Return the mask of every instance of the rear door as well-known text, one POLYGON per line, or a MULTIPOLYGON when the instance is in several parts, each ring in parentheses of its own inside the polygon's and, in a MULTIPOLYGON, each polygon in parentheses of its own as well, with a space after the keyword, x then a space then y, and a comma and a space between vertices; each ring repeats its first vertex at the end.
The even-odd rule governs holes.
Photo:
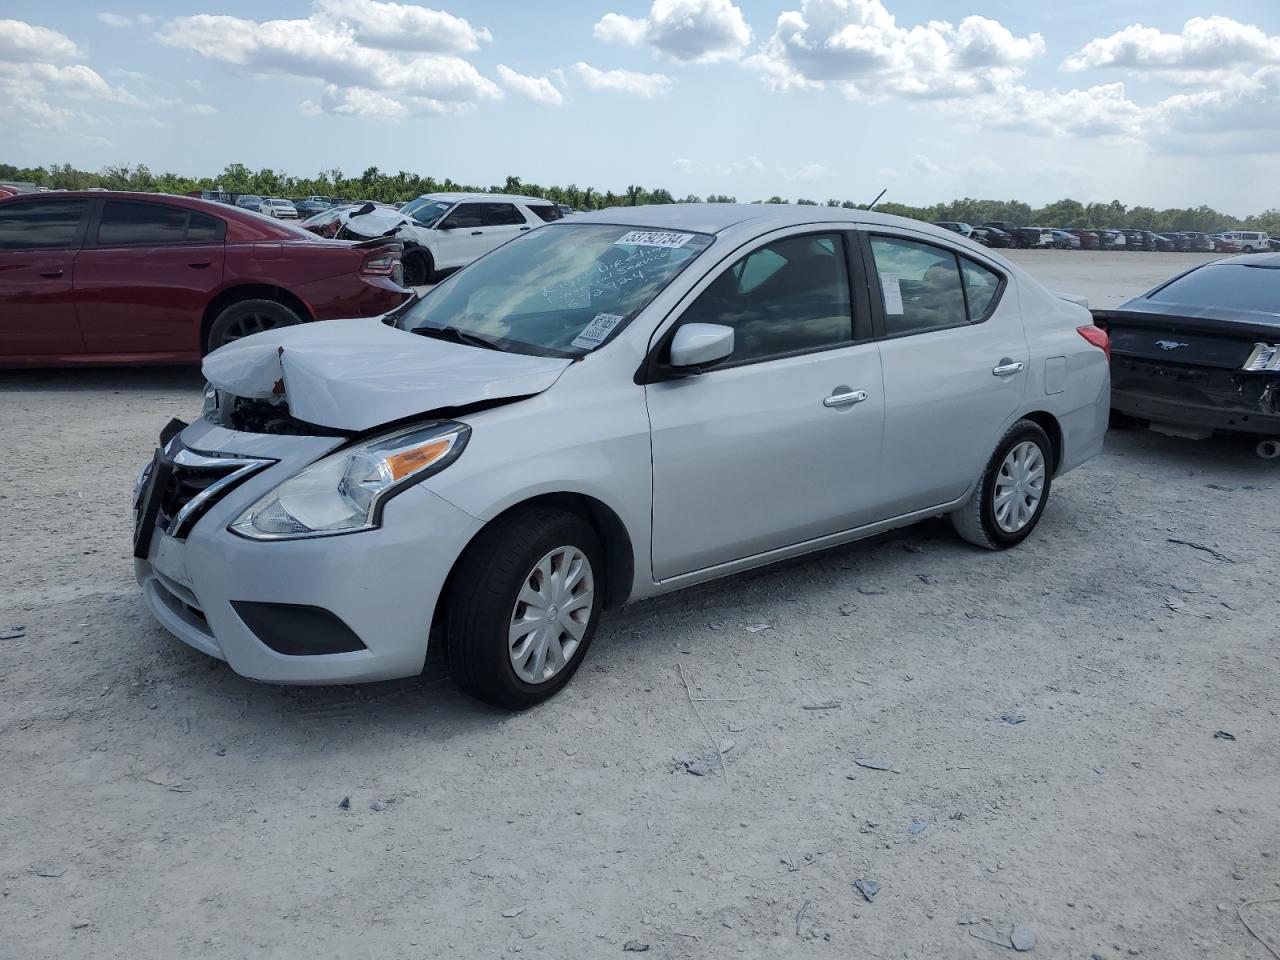
POLYGON ((483 253, 494 249, 523 232, 527 232, 532 229, 532 225, 515 205, 511 203, 492 202, 483 204, 483 253))
POLYGON ((41 198, 0 203, 0 357, 75 355, 84 351, 72 295, 75 262, 88 217, 90 201, 78 198, 54 199, 41 198))
POLYGON ((885 416, 883 478, 890 515, 902 515, 958 499, 983 470, 1001 434, 1021 405, 1026 386, 1029 352, 1013 282, 993 265, 958 253, 949 246, 905 231, 877 230, 864 236, 863 247, 872 279, 872 304, 878 328, 884 380, 885 416))
POLYGON ((202 314, 223 279, 225 221, 204 213, 157 201, 107 199, 89 227, 89 236, 77 262, 74 290, 76 307, 86 350, 102 354, 188 354, 200 352, 202 314))

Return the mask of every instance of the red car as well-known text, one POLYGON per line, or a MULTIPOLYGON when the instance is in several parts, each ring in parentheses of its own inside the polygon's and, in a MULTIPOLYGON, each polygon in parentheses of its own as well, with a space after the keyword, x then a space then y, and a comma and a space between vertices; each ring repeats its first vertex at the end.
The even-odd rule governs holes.
POLYGON ((300 322, 381 315, 402 303, 411 294, 400 286, 399 244, 378 241, 362 244, 321 239, 297 227, 215 202, 176 196, 119 192, 66 192, 0 198, 0 367, 98 363, 193 363, 221 345, 259 331, 300 322))

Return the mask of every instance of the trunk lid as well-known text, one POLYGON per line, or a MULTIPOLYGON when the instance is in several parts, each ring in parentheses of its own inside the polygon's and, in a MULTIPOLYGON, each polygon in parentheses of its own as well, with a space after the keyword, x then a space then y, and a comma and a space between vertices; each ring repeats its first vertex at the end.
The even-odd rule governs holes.
POLYGON ((202 371, 212 386, 238 397, 287 403, 289 415, 310 424, 337 430, 360 432, 377 426, 440 409, 535 395, 550 387, 573 360, 501 352, 441 341, 403 331, 374 318, 310 323, 257 334, 221 348, 205 358, 202 371))

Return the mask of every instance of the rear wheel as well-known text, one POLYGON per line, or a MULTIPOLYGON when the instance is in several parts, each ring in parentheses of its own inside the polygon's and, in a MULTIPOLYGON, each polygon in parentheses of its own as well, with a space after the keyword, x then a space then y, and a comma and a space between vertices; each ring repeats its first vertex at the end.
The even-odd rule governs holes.
POLYGON ((532 508, 500 519, 481 532, 463 555, 450 591, 446 624, 449 663, 454 680, 464 691, 490 704, 508 709, 524 709, 548 699, 567 684, 580 665, 593 638, 601 608, 604 572, 602 547, 592 527, 577 515, 553 508, 532 508))
POLYGON ((406 286, 420 286, 430 283, 434 270, 433 260, 429 252, 420 248, 406 251, 402 256, 402 263, 404 274, 404 281, 406 286))
POLYGON ((222 310, 210 325, 205 352, 212 352, 220 347, 253 334, 302 322, 302 318, 292 309, 276 301, 254 299, 235 302, 222 310))
POLYGON ((1005 549, 1016 545, 1028 537, 1038 523, 1048 499, 1052 478, 1053 449, 1047 434, 1037 423, 1021 419, 1009 429, 997 447, 969 501, 950 515, 954 529, 966 541, 988 549, 1005 549))

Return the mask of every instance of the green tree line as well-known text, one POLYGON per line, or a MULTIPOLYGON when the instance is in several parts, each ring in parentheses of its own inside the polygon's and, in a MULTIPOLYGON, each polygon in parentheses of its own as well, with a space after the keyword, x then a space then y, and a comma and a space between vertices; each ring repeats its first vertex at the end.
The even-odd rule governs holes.
MULTIPOLYGON (((30 182, 53 189, 79 190, 89 187, 180 194, 200 189, 284 197, 319 195, 388 202, 404 201, 425 193, 463 191, 521 194, 541 197, 584 210, 631 205, 683 202, 732 203, 738 198, 724 194, 676 196, 666 189, 630 185, 620 192, 577 186, 539 185, 511 175, 501 184, 466 184, 400 170, 392 175, 372 166, 353 177, 336 168, 322 170, 313 177, 298 177, 268 168, 255 171, 240 163, 229 164, 219 175, 194 178, 171 173, 154 174, 145 164, 108 166, 97 172, 80 171, 67 164, 26 168, 0 163, 0 179, 30 182)), ((1068 198, 1037 208, 1022 202, 965 198, 922 207, 885 201, 877 206, 878 211, 925 221, 959 221, 975 224, 992 220, 1037 226, 1216 232, 1231 229, 1261 230, 1280 235, 1280 209, 1273 208, 1241 218, 1204 206, 1158 210, 1147 206, 1128 207, 1117 200, 1087 204, 1068 198)), ((867 205, 849 200, 786 199, 776 195, 759 202, 804 204, 859 209, 867 205)))

